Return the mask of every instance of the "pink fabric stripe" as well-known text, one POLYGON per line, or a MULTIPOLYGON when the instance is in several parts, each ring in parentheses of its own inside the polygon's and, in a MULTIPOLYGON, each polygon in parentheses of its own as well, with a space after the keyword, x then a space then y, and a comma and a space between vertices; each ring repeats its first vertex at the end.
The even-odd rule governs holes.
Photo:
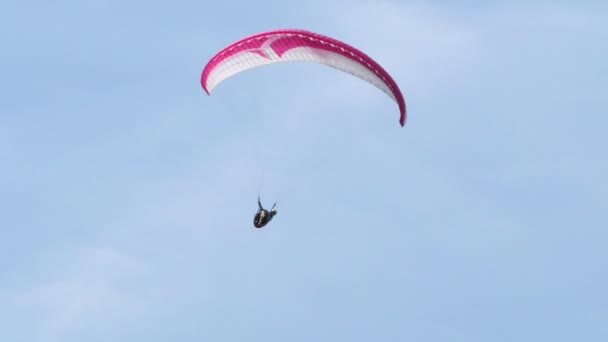
POLYGON ((246 37, 229 45, 217 53, 206 65, 201 76, 201 84, 205 91, 209 94, 206 86, 208 75, 218 64, 234 55, 243 51, 249 51, 260 55, 264 57, 268 58, 262 50, 259 50, 269 37, 267 33, 258 34, 246 37))
POLYGON ((339 54, 360 64, 375 74, 384 81, 394 95, 400 110, 400 125, 404 126, 406 118, 406 105, 402 94, 398 86, 394 80, 380 65, 367 55, 361 51, 345 43, 329 37, 303 30, 293 29, 286 29, 268 31, 249 36, 235 42, 223 49, 214 56, 205 67, 201 76, 201 84, 205 91, 209 94, 206 85, 208 75, 216 66, 224 60, 237 53, 248 50, 266 57, 263 51, 259 50, 264 43, 273 36, 279 34, 292 34, 291 36, 283 37, 272 42, 270 46, 277 54, 280 57, 288 51, 294 48, 301 47, 308 47, 330 51, 339 54))

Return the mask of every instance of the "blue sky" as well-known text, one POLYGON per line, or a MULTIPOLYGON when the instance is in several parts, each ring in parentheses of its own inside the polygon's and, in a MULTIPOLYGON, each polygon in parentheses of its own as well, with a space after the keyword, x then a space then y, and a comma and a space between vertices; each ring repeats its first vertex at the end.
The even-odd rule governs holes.
POLYGON ((180 1, 161 3, 139 1, 7 2, 0 12, 1 61, 0 132, 0 334, 3 341, 500 341, 606 341, 608 337, 608 256, 606 127, 608 123, 608 6, 602 2, 439 2, 377 1, 228 2, 180 1), (405 95, 409 113, 406 128, 399 127, 397 106, 374 87, 337 71, 312 64, 287 64, 255 69, 225 81, 208 97, 198 85, 203 65, 219 48, 247 34, 283 27, 303 28, 336 37, 365 51, 392 73, 405 95), (266 229, 255 230, 251 223, 258 192, 267 206, 278 198, 279 215, 266 229))

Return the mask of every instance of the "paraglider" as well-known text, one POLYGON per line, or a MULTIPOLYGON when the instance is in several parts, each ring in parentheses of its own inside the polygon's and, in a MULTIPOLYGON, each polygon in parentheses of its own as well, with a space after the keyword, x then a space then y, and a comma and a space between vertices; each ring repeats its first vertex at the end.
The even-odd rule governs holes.
POLYGON ((263 65, 291 61, 306 61, 320 63, 350 74, 370 83, 385 93, 397 103, 400 112, 399 123, 404 126, 406 119, 406 107, 403 95, 395 81, 377 62, 361 51, 339 40, 319 34, 299 29, 281 29, 258 33, 241 39, 227 46, 215 54, 204 67, 201 77, 201 84, 206 93, 210 95, 212 90, 223 81, 236 74, 263 65))
MULTIPOLYGON (((300 29, 279 29, 254 34, 235 41, 217 52, 204 67, 200 78, 201 86, 209 96, 214 88, 227 79, 244 71, 264 65, 292 61, 305 61, 319 63, 352 75, 371 84, 386 94, 398 105, 400 126, 404 126, 407 116, 406 105, 402 94, 397 84, 388 72, 374 60, 366 54, 356 48, 334 38, 300 29)), ((258 195, 258 210, 255 215, 253 224, 257 228, 261 228, 268 224, 277 213, 275 205, 269 210, 263 209, 258 195)))
POLYGON ((268 224, 277 213, 277 210, 275 209, 276 203, 276 201, 270 210, 268 210, 264 209, 260 201, 259 195, 258 198, 258 208, 259 208, 254 217, 253 223, 256 228, 261 228, 268 224))

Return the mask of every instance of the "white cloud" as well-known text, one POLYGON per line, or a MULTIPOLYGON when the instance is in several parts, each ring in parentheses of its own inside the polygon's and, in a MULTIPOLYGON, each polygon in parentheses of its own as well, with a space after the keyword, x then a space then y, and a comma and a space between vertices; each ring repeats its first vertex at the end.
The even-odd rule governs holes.
POLYGON ((131 287, 136 280, 141 287, 140 277, 146 272, 147 266, 132 257, 108 248, 87 248, 80 251, 63 255, 44 262, 44 272, 47 278, 28 290, 24 290, 14 296, 14 303, 23 310, 27 311, 33 319, 30 331, 23 333, 32 333, 36 341, 60 341, 70 334, 80 333, 89 329, 98 329, 122 319, 143 309, 146 305, 141 302, 143 289, 131 287))

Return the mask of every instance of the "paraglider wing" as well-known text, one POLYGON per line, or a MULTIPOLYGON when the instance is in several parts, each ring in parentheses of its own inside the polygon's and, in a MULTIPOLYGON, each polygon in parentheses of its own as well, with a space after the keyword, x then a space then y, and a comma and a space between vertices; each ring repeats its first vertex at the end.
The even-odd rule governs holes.
POLYGON ((201 85, 208 95, 220 83, 233 75, 252 68, 269 64, 290 61, 309 61, 323 64, 351 74, 374 85, 385 93, 398 104, 400 112, 399 123, 404 126, 406 118, 406 107, 402 93, 393 78, 376 62, 364 53, 353 47, 336 39, 303 30, 288 29, 263 32, 243 38, 229 45, 213 56, 204 68, 201 77, 201 85))

